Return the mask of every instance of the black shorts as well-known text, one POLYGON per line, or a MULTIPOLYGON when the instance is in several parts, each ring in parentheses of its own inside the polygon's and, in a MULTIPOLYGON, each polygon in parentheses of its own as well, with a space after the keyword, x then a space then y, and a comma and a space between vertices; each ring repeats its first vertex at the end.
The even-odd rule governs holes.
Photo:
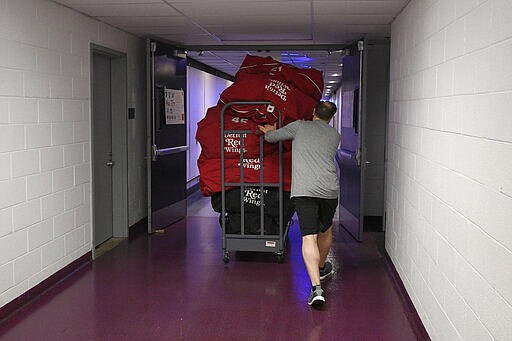
POLYGON ((294 197, 293 202, 295 206, 300 225, 301 235, 303 236, 325 232, 332 224, 333 218, 338 205, 338 199, 329 199, 310 197, 294 197))

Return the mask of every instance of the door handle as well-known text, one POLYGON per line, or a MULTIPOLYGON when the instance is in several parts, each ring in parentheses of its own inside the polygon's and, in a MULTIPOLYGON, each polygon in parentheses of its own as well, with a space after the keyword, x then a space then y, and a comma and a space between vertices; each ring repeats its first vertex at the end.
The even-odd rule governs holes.
POLYGON ((365 164, 371 164, 371 162, 369 161, 365 161, 365 164))
POLYGON ((177 153, 184 151, 186 151, 189 149, 188 145, 179 146, 175 147, 168 148, 158 149, 156 145, 153 145, 152 152, 153 150, 153 154, 152 161, 156 161, 158 156, 169 155, 177 153))
POLYGON ((115 164, 115 162, 111 160, 107 162, 106 161, 106 165, 109 167, 113 167, 115 164))

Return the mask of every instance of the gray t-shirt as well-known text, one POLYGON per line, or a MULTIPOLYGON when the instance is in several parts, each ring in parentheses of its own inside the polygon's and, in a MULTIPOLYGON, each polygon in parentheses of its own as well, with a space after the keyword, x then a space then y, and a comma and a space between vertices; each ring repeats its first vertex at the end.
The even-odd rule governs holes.
POLYGON ((297 197, 306 196, 330 199, 334 199, 338 197, 338 180, 334 158, 340 141, 340 134, 331 126, 326 121, 318 119, 311 121, 295 121, 279 129, 272 131, 268 131, 265 135, 265 140, 272 143, 279 141, 292 139, 292 168, 291 197, 297 197))

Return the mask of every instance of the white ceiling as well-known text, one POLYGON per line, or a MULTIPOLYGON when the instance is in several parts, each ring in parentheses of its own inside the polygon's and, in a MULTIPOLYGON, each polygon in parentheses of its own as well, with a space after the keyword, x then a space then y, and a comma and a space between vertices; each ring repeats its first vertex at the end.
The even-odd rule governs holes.
POLYGON ((113 26, 142 37, 155 38, 172 43, 186 50, 189 56, 201 62, 231 75, 235 74, 246 53, 271 57, 301 67, 312 67, 323 71, 326 85, 331 81, 339 81, 339 76, 331 76, 341 73, 340 65, 343 54, 343 47, 361 38, 384 38, 390 35, 390 24, 410 0, 55 0, 55 1, 113 26))

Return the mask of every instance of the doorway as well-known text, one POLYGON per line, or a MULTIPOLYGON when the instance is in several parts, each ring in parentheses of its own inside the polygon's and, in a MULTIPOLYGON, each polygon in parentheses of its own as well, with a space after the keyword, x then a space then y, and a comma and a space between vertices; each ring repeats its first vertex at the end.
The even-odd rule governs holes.
POLYGON ((98 256, 98 247, 105 245, 112 247, 116 245, 115 241, 128 237, 127 166, 127 132, 126 59, 126 54, 95 45, 91 45, 91 132, 92 189, 93 233, 94 257, 98 256))

